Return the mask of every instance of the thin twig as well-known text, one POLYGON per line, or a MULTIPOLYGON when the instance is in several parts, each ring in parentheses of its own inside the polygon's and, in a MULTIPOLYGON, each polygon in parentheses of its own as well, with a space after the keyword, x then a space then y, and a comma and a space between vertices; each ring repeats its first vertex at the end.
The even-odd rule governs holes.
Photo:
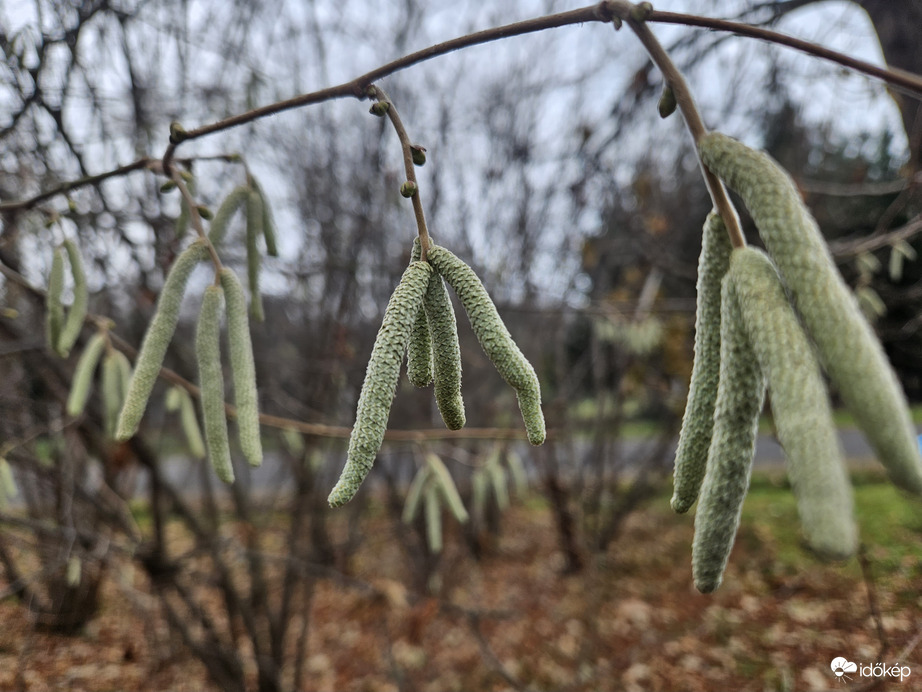
MULTIPOLYGON (((47 190, 27 199, 0 203, 0 213, 22 211, 32 209, 40 203, 56 196, 66 194, 76 189, 97 184, 108 179, 122 176, 135 171, 144 170, 152 171, 157 174, 162 174, 162 167, 160 158, 144 157, 133 162, 102 173, 83 177, 62 184, 54 188, 47 190)), ((239 160, 239 156, 232 154, 227 155, 205 156, 192 158, 185 158, 179 161, 184 165, 190 165, 194 161, 217 160, 232 162, 239 160)))
POLYGON ((420 261, 426 261, 430 242, 428 231, 419 191, 419 187, 415 172, 415 164, 413 160, 413 144, 392 100, 380 87, 373 85, 368 88, 369 95, 381 102, 387 104, 387 115, 393 126, 400 142, 403 154, 407 181, 411 183, 414 187, 411 197, 416 221, 421 250, 420 261))
POLYGON ((171 172, 171 178, 176 185, 182 196, 186 204, 189 211, 189 221, 200 238, 206 241, 208 251, 215 267, 215 279, 216 285, 219 281, 218 275, 223 266, 215 248, 208 237, 204 229, 198 207, 182 176, 179 171, 174 168, 171 172))
MULTIPOLYGON (((619 1, 607 3, 613 12, 627 23, 644 46, 651 59, 661 72, 665 81, 673 90, 678 107, 684 118, 687 126, 696 145, 708 133, 690 90, 684 78, 663 47, 650 30, 645 21, 636 19, 631 11, 635 8, 631 3, 619 1)), ((704 164, 698 156, 698 158, 712 202, 723 220, 733 247, 745 247, 746 243, 737 213, 722 182, 704 164)))
MULTIPOLYGON (((23 201, 0 204, 0 212, 33 207, 43 200, 81 186, 87 185, 134 170, 149 168, 165 174, 170 174, 176 149, 181 143, 233 128, 284 111, 335 99, 351 97, 362 99, 367 97, 366 90, 373 82, 420 63, 464 48, 510 37, 566 26, 591 22, 611 22, 613 17, 625 17, 633 6, 626 2, 610 1, 570 11, 518 22, 477 32, 436 44, 392 61, 345 83, 263 106, 187 131, 178 130, 165 152, 159 167, 150 159, 145 158, 105 173, 80 179, 23 201)), ((879 67, 812 43, 777 32, 732 21, 654 10, 647 14, 646 21, 683 25, 730 32, 793 48, 812 56, 827 60, 879 79, 914 96, 922 95, 922 77, 905 71, 879 67)))
POLYGON ((754 38, 795 49, 806 54, 836 63, 860 73, 880 79, 888 84, 917 98, 922 94, 922 77, 904 70, 881 67, 824 47, 812 42, 800 39, 775 31, 728 20, 654 10, 647 16, 646 21, 697 27, 733 33, 740 36, 754 38))
POLYGON ((470 34, 431 46, 397 59, 342 84, 308 93, 261 107, 194 129, 185 131, 168 146, 163 158, 163 170, 169 170, 176 147, 181 143, 235 127, 288 110, 336 99, 352 97, 360 99, 367 98, 366 89, 376 81, 412 66, 463 48, 514 36, 570 25, 596 21, 610 21, 610 16, 604 12, 605 2, 592 6, 501 26, 470 34))
POLYGON ((836 258, 852 256, 890 246, 901 240, 905 241, 922 231, 922 217, 917 217, 904 226, 885 233, 873 235, 869 237, 861 237, 854 240, 830 243, 830 251, 836 258))

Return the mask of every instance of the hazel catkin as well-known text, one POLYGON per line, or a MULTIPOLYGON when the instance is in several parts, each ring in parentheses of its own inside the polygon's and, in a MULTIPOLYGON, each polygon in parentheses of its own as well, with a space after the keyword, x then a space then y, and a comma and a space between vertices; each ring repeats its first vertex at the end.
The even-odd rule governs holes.
POLYGON ((64 285, 64 250, 59 247, 54 250, 46 297, 46 336, 49 347, 57 351, 64 320, 64 310, 62 302, 62 296, 64 285))
POLYGON ((68 311, 58 338, 57 351, 63 357, 67 357, 80 335, 88 310, 88 289, 81 255, 76 245, 71 239, 64 240, 63 247, 67 254, 72 274, 74 298, 71 306, 68 311))
POLYGON ((913 493, 922 494, 922 460, 905 396, 897 378, 872 330, 862 314, 855 298, 836 269, 823 237, 789 176, 773 159, 723 134, 709 133, 698 142, 702 162, 742 197, 779 272, 807 331, 816 345, 821 362, 896 485, 913 493))
MULTIPOLYGON (((466 417, 461 389, 462 369, 460 347, 454 310, 442 277, 436 272, 432 276, 424 298, 422 312, 425 318, 425 330, 432 354, 432 377, 436 401, 443 421, 448 429, 455 430, 463 428, 466 422, 466 417)), ((414 241, 413 254, 418 257, 420 253, 420 242, 418 236, 414 241)))
POLYGON ((679 513, 687 512, 697 498, 705 472, 712 435, 715 403, 717 396, 720 362, 721 282, 727 270, 732 247, 724 223, 718 214, 712 210, 705 221, 698 269, 694 356, 692 376, 675 459, 674 492, 671 502, 672 509, 679 513))
POLYGON ((258 246, 258 238, 263 232, 263 201, 257 190, 251 188, 248 194, 246 210, 246 243, 248 278, 250 297, 250 310, 253 317, 260 322, 264 320, 264 313, 259 283, 261 256, 258 246))
POLYGON ((195 346, 201 392, 201 404, 208 457, 213 468, 220 479, 225 482, 230 483, 234 481, 234 473, 230 453, 227 422, 224 404, 224 385, 220 354, 220 319, 223 297, 223 292, 220 286, 210 285, 205 291, 195 337, 195 346))
POLYGON ((238 186, 225 198, 215 213, 213 218, 210 223, 208 237, 213 246, 217 246, 222 243, 234 214, 248 201, 249 189, 245 186, 238 186))
POLYGON ((263 455, 261 443, 258 400, 255 366, 248 320, 246 300, 242 286, 233 270, 225 266, 220 273, 220 280, 226 302, 228 343, 234 387, 234 394, 237 413, 236 417, 241 450, 251 466, 258 466, 262 463, 263 455))
POLYGON ((71 416, 78 416, 84 411, 92 385, 94 375, 101 355, 106 343, 106 335, 98 331, 88 342, 77 363, 66 407, 67 414, 71 416))
MULTIPOLYGON (((407 350, 407 374, 409 381, 417 388, 427 387, 433 381, 432 346, 429 324, 424 307, 420 306, 413 323, 407 350)), ((414 241, 411 256, 411 262, 419 261, 421 254, 421 248, 418 236, 414 241)), ((430 284, 435 277, 430 278, 430 284)))
POLYGON ((175 330, 184 293, 189 277, 196 266, 209 256, 206 241, 199 239, 179 255, 167 276, 152 320, 149 326, 136 361, 135 369, 130 382, 116 432, 116 440, 127 440, 135 434, 160 371, 166 352, 175 330))
POLYGON ((544 418, 541 408, 540 385, 535 371, 513 340, 482 283, 471 268, 452 253, 444 248, 432 244, 428 253, 428 260, 436 270, 454 290, 468 314, 473 330, 486 354, 506 382, 515 389, 530 444, 541 445, 546 435, 544 418))
POLYGON ((711 593, 720 585, 738 527, 743 500, 748 489, 759 418, 765 394, 765 380, 745 332, 729 275, 722 281, 720 336, 720 374, 714 416, 714 426, 705 475, 696 512, 692 557, 693 576, 697 589, 703 593, 711 593))
POLYGON ((803 331, 770 259, 760 250, 749 247, 733 250, 729 273, 745 331, 761 368, 768 381, 771 408, 779 440, 784 450, 801 521, 808 544, 823 557, 838 559, 850 558, 857 548, 857 532, 854 520, 851 488, 825 385, 813 347, 803 331))
POLYGON ((419 261, 409 264, 390 299, 370 357, 357 407, 356 420, 349 441, 346 464, 338 481, 328 497, 329 506, 336 507, 343 505, 353 497, 370 470, 383 441, 391 406, 397 387, 401 365, 415 317, 419 310, 433 270, 428 263, 419 261))

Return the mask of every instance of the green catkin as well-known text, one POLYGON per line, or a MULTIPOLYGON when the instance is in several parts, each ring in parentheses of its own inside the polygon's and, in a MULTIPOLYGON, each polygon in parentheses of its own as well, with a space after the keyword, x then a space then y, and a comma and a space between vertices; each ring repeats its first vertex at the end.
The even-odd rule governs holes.
POLYGON ((413 321, 419 309, 430 278, 433 272, 429 264, 424 262, 413 262, 408 266, 390 299, 370 357, 357 407, 356 420, 349 441, 346 464, 337 483, 329 495, 328 501, 331 507, 341 506, 353 497, 370 470, 383 441, 391 406, 399 380, 400 368, 409 339, 413 321))
POLYGON ((486 290, 472 269, 452 253, 441 247, 432 245, 427 255, 429 261, 436 270, 454 290, 468 314, 473 330, 486 354, 506 382, 515 389, 530 444, 541 445, 546 437, 545 423, 540 404, 540 385, 534 369, 521 352, 502 321, 486 290))
MULTIPOLYGON (((191 217, 189 205, 184 195, 180 200, 180 212, 176 220, 175 237, 177 240, 181 240, 187 234, 191 217)), ((190 188, 190 194, 192 191, 191 186, 190 188)))
POLYGON ((231 484, 234 480, 234 473, 230 453, 227 422, 224 404, 224 386, 220 352, 220 317, 222 305, 223 292, 220 286, 210 285, 205 291, 195 337, 195 346, 199 375, 199 385, 201 389, 201 403, 206 443, 209 460, 216 474, 223 481, 231 484))
POLYGON ((120 351, 116 351, 116 360, 118 367, 119 384, 121 396, 123 404, 127 394, 131 379, 132 373, 132 369, 131 364, 126 355, 120 351))
MULTIPOLYGON (((409 381, 416 387, 426 387, 433 381, 433 362, 432 343, 429 325, 425 309, 422 305, 415 316, 407 349, 407 373, 409 381)), ((411 262, 419 261, 421 254, 421 245, 417 236, 414 241, 411 257, 411 262)), ((435 274, 430 280, 430 288, 436 277, 435 274)))
POLYGON ((74 298, 70 309, 67 314, 58 339, 58 353, 63 357, 67 357, 80 335, 88 311, 88 290, 81 256, 79 250, 74 242, 66 239, 63 244, 70 264, 73 283, 74 298))
POLYGON ((729 273, 745 329, 760 366, 768 381, 772 411, 779 439, 788 460, 789 472, 807 542, 817 552, 827 558, 844 559, 853 555, 857 547, 857 532, 854 520, 851 488, 823 377, 812 346, 802 329, 771 261, 762 251, 751 247, 733 251, 729 273))
POLYGON ((922 494, 922 460, 905 396, 880 344, 862 314, 855 298, 837 271, 816 223, 803 203, 793 181, 768 155, 751 149, 726 135, 711 133, 698 142, 702 161, 742 197, 783 280, 806 329, 816 345, 820 360, 896 485, 913 493, 922 494))
POLYGON ((179 409, 181 425, 188 444, 189 450, 193 457, 197 459, 203 459, 206 455, 205 443, 203 439, 194 404, 191 397, 185 389, 179 389, 179 409))
POLYGON ((251 177, 251 183, 258 193, 260 198, 262 213, 262 231, 265 241, 267 254, 272 257, 278 257, 277 240, 277 231, 273 216, 271 207, 262 187, 255 178, 251 177))
POLYGON ((729 276, 724 278, 721 298, 720 369, 718 390, 714 416, 714 427, 705 476, 702 486, 696 514, 692 556, 693 577, 697 589, 703 593, 713 592, 720 584, 737 532, 743 500, 748 489, 759 418, 765 394, 765 380, 745 332, 729 276))
POLYGON ((402 514, 402 519, 403 523, 408 524, 412 523, 418 513, 418 511, 423 492, 430 478, 431 472, 428 464, 423 464, 417 472, 408 490, 402 514))
POLYGON ((508 487, 508 479, 506 470, 500 463, 500 453, 496 452, 490 459, 486 465, 486 469, 489 476, 498 508, 503 511, 509 507, 510 501, 508 487))
POLYGON ((448 508, 459 523, 467 523, 469 516, 450 473, 436 454, 428 453, 426 459, 432 472, 432 476, 448 508))
POLYGON ((210 242, 215 246, 219 246, 225 237, 231 221, 234 215, 247 201, 250 189, 245 186, 238 186, 226 197, 218 208, 210 224, 208 236, 210 242))
MULTIPOLYGON (((430 281, 423 303, 423 307, 432 341, 434 394, 443 421, 448 429, 455 430, 463 428, 466 422, 465 410, 461 390, 462 366, 457 324, 453 308, 442 277, 435 272, 430 281)), ((540 400, 537 409, 540 411, 540 400)))
POLYGON ((264 321, 264 311, 259 286, 259 276, 261 256, 258 246, 258 238, 262 233, 263 219, 262 200, 258 192, 254 189, 250 189, 247 199, 246 219, 246 240, 248 279, 250 295, 250 310, 253 318, 259 321, 264 321))
POLYGON ((127 440, 135 434, 160 371, 166 352, 175 330, 183 297, 188 279, 195 267, 209 256, 206 241, 198 240, 180 254, 166 278, 154 315, 137 358, 135 368, 128 389, 116 432, 116 440, 127 440))
POLYGON ((64 284, 64 250, 59 247, 54 249, 51 271, 46 296, 46 335, 49 347, 57 351, 64 320, 64 309, 61 301, 64 284))
POLYGON ((251 466, 258 466, 262 463, 263 455, 261 443, 258 400, 255 366, 248 320, 246 300, 242 286, 233 270, 226 267, 220 271, 220 280, 226 301, 228 341, 237 415, 236 417, 241 450, 251 466))
POLYGON ((102 397, 105 435, 111 439, 114 435, 119 413, 123 404, 124 391, 122 384, 121 367, 118 356, 123 354, 113 348, 109 348, 103 360, 102 367, 102 397))
POLYGON ((84 411, 92 385, 93 377, 102 352, 106 344, 106 336, 101 332, 97 332, 88 342, 77 363, 66 407, 67 414, 71 416, 78 416, 84 411))
POLYGON ((407 349, 407 375, 411 384, 418 388, 423 388, 432 383, 432 347, 427 318, 425 311, 422 306, 415 316, 407 349))
POLYGON ((424 494, 424 498, 425 519, 428 545, 431 553, 436 554, 441 552, 443 545, 441 514, 441 509, 439 497, 439 491, 435 484, 431 483, 427 485, 424 494))
POLYGON ((671 502, 672 509, 678 513, 687 512, 697 498, 705 471, 712 434, 714 409, 717 394, 720 365, 720 343, 721 281, 727 270, 732 247, 724 223, 718 214, 712 210, 705 221, 698 267, 696 316, 693 370, 675 459, 674 492, 671 502))

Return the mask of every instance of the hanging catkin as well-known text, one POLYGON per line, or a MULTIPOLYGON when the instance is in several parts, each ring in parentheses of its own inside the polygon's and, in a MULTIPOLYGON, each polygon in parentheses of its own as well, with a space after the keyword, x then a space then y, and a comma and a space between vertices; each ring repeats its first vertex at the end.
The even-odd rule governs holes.
POLYGON ((675 460, 674 493, 670 504, 675 512, 685 513, 696 500, 705 472, 713 427, 714 408, 717 395, 720 364, 721 281, 728 268, 731 246, 724 223, 716 212, 712 211, 705 222, 698 268, 694 356, 693 371, 675 460))
POLYGON ((62 296, 64 284, 64 250, 59 247, 54 250, 52 264, 46 296, 46 337, 50 348, 57 351, 64 320, 64 310, 62 302, 62 296))
POLYGON ((714 416, 714 426, 705 475, 696 512, 692 562, 695 585, 703 593, 710 593, 720 585, 738 527, 743 500, 748 489, 759 417, 765 393, 765 381, 744 329, 729 276, 724 277, 721 298, 720 359, 719 383, 714 416))
POLYGON ((196 265, 208 257, 207 242, 200 239, 188 247, 176 260, 166 279, 152 320, 139 353, 120 417, 116 433, 116 440, 126 440, 133 436, 137 430, 158 375, 166 352, 175 330, 183 297, 188 279, 196 265))
POLYGON ((73 378, 71 388, 66 406, 67 415, 78 416, 84 411, 92 385, 94 375, 101 355, 106 343, 106 335, 98 331, 88 342, 78 361, 73 378))
POLYGON ((263 232, 263 204, 262 199, 257 190, 251 188, 247 196, 246 217, 246 242, 248 277, 250 296, 250 310, 253 317, 260 322, 264 320, 264 313, 259 284, 259 276, 261 260, 261 254, 258 247, 258 238, 263 232))
POLYGON ((222 306, 223 292, 220 286, 210 285, 205 291, 195 337, 195 346, 201 392, 201 403, 206 444, 209 460, 218 477, 228 483, 234 482, 234 473, 231 460, 228 437, 228 430, 224 404, 224 385, 220 354, 220 318, 222 306))
POLYGON ((220 280, 226 302, 228 339, 231 367, 234 385, 234 392, 240 448, 251 466, 258 466, 262 463, 263 455, 261 443, 258 402, 255 367, 247 314, 246 298, 242 286, 233 270, 225 266, 220 273, 220 280))
POLYGON ((383 441, 391 406, 397 387, 401 365, 408 342, 413 322, 421 304, 433 270, 427 262, 412 262, 405 271, 389 302, 371 354, 357 407, 356 421, 350 437, 346 463, 338 482, 329 495, 328 502, 333 507, 341 506, 351 499, 370 470, 383 441))
POLYGON ((131 366, 126 356, 120 351, 109 347, 103 360, 102 367, 102 397, 104 420, 105 435, 110 438, 114 437, 120 411, 122 407, 130 376, 131 366))
POLYGON ((250 176, 250 183, 257 192, 260 198, 262 213, 262 220, 261 229, 266 245, 266 251, 268 256, 273 257, 278 257, 277 240, 277 232, 271 207, 262 187, 255 177, 250 176))
MULTIPOLYGON (((422 326, 431 354, 432 375, 430 379, 434 381, 434 391, 437 404, 444 423, 449 430, 457 430, 463 428, 466 422, 466 418, 461 390, 462 369, 460 347, 454 310, 442 277, 436 271, 431 278, 423 303, 423 308, 420 314, 424 317, 422 326)), ((418 237, 414 240, 413 255, 418 258, 420 254, 420 242, 418 237)), ((411 338, 411 348, 416 335, 417 325, 414 323, 414 332, 411 338)), ((410 362, 408 348, 408 372, 410 362)), ((430 248, 433 241, 430 237, 430 248)))
POLYGON ((494 305, 482 283, 471 268, 451 252, 433 244, 428 251, 428 260, 436 270, 454 290, 468 314, 473 330, 486 354, 504 380, 516 390, 529 441, 534 445, 542 444, 546 435, 544 418, 541 410, 540 385, 534 369, 518 348, 501 319, 494 305))
POLYGON ((812 345, 807 338, 790 304, 772 262, 761 250, 751 248, 733 250, 729 272, 745 330, 761 368, 767 379, 772 411, 779 439, 788 461, 788 469, 805 535, 810 547, 825 557, 843 559, 853 555, 857 547, 857 532, 854 521, 851 488, 824 381, 812 345))
POLYGON ((821 362, 864 431, 895 484, 908 491, 922 495, 922 460, 906 400, 898 381, 869 325, 862 315, 855 298, 837 271, 817 225, 803 203, 793 181, 770 157, 722 134, 711 133, 698 142, 702 161, 742 197, 785 284, 792 294, 794 304, 806 328, 816 345, 821 362))
POLYGON ((432 341, 434 394, 443 421, 448 429, 457 430, 464 427, 466 418, 461 389, 461 381, 462 371, 460 347, 454 311, 442 278, 438 273, 434 273, 425 296, 423 305, 432 341))
POLYGON ((88 290, 81 256, 79 250, 74 242, 68 239, 64 241, 63 246, 67 254, 72 273, 74 297, 71 307, 68 311, 58 339, 58 353, 63 357, 67 357, 80 335, 88 311, 88 290))
MULTIPOLYGON (((426 387, 433 381, 433 361, 432 345, 429 324, 425 310, 422 305, 414 318, 407 350, 407 375, 410 382, 416 387, 426 387)), ((421 248, 418 236, 414 241, 411 256, 411 262, 419 261, 421 254, 421 248)), ((430 281, 430 287, 437 276, 434 274, 430 281)))
POLYGON ((234 214, 248 201, 249 189, 245 186, 238 186, 226 197, 218 208, 210 224, 208 236, 210 241, 215 247, 222 243, 234 214))

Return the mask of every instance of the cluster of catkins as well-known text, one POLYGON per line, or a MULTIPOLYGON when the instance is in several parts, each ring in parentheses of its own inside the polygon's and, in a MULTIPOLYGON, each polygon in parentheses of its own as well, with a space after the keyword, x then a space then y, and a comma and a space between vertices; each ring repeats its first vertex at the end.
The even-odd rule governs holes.
MULTIPOLYGON (((207 237, 199 238, 180 253, 168 274, 133 370, 124 355, 112 347, 105 328, 90 339, 77 365, 67 406, 68 415, 78 415, 84 410, 98 361, 106 348, 102 374, 103 404, 107 433, 116 440, 127 440, 137 432, 176 328, 187 283, 195 267, 209 259, 214 247, 222 242, 230 220, 239 208, 246 207, 250 310, 258 319, 263 315, 258 288, 259 252, 255 242, 260 235, 265 239, 268 254, 276 255, 274 226, 261 190, 251 177, 247 186, 238 187, 226 198, 212 219, 207 237)), ((217 271, 214 284, 205 289, 195 337, 204 437, 203 444, 189 393, 175 387, 168 393, 167 408, 179 411, 191 452, 198 458, 207 455, 217 475, 226 482, 234 481, 225 408, 224 382, 220 345, 222 308, 226 307, 227 337, 234 390, 239 444, 244 456, 253 467, 261 464, 263 456, 261 443, 255 367, 249 328, 247 296, 234 270, 224 266, 217 271)), ((55 251, 47 295, 47 333, 50 346, 65 357, 78 337, 87 311, 86 283, 76 246, 69 240, 64 245, 72 268, 75 298, 65 320, 61 299, 63 287, 63 254, 60 248, 55 251)), ((180 217, 177 227, 180 236, 184 226, 180 217)), ((211 217, 199 209, 203 218, 211 217)))
POLYGON ((706 221, 699 267, 695 351, 692 379, 675 464, 673 510, 685 513, 698 498, 693 547, 693 576, 697 588, 706 594, 719 587, 738 528, 743 499, 748 488, 760 413, 767 388, 776 429, 785 454, 807 544, 821 556, 842 560, 854 554, 857 544, 851 490, 821 368, 825 370, 869 440, 895 485, 907 491, 922 495, 922 462, 906 400, 896 377, 854 297, 836 269, 823 238, 789 176, 771 158, 719 133, 707 134, 698 144, 703 164, 739 194, 755 222, 768 253, 749 247, 732 249, 722 219, 713 212, 706 221))
POLYGON ((433 382, 436 401, 445 425, 452 430, 460 429, 466 423, 461 391, 461 365, 455 316, 444 282, 454 290, 467 314, 473 330, 485 352, 505 381, 515 389, 529 441, 534 445, 543 444, 546 432, 540 401, 540 387, 536 373, 513 340, 482 283, 471 268, 451 252, 431 243, 425 261, 420 261, 421 252, 418 238, 415 243, 410 263, 390 299, 373 348, 358 402, 356 420, 350 437, 345 468, 327 500, 332 507, 341 506, 351 499, 370 470, 383 441, 391 405, 396 392, 401 365, 406 352, 408 376, 412 384, 421 388, 433 382))

